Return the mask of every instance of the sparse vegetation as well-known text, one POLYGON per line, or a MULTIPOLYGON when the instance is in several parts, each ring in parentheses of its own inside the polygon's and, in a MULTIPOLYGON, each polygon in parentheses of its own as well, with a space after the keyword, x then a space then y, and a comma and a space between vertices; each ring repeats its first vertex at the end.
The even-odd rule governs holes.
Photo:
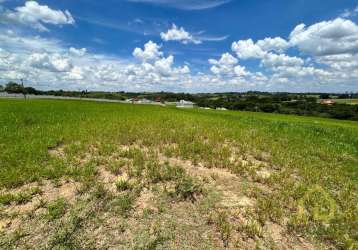
POLYGON ((127 216, 129 211, 133 208, 135 197, 133 194, 125 193, 123 194, 122 194, 117 197, 112 201, 111 206, 115 212, 123 216, 127 216))
POLYGON ((52 220, 57 219, 65 213, 67 206, 67 204, 65 200, 66 199, 60 198, 55 201, 50 203, 47 207, 48 211, 48 218, 52 220))
POLYGON ((17 204, 24 204, 30 201, 34 195, 41 193, 41 189, 37 187, 36 187, 29 190, 23 191, 25 192, 12 193, 8 193, 0 194, 0 204, 4 205, 8 205, 13 202, 17 204))
POLYGON ((128 180, 121 178, 119 178, 115 183, 117 190, 121 191, 130 190, 132 187, 128 180))
POLYGON ((358 127, 357 122, 259 113, 203 110, 179 110, 175 108, 75 101, 26 100, 0 100, 0 184, 1 188, 0 247, 37 248, 107 248, 114 245, 124 249, 181 249, 185 248, 218 249, 240 247, 250 249, 257 247, 270 248, 274 245, 285 248, 320 248, 356 249, 358 242, 357 228, 358 178, 358 127), (280 239, 276 239, 269 226, 280 229, 280 239))
POLYGON ((16 201, 16 196, 12 194, 6 193, 8 194, 4 194, 0 195, 0 203, 3 205, 7 205, 11 203, 12 201, 16 201))
POLYGON ((229 247, 230 238, 233 230, 231 225, 229 221, 228 214, 224 211, 219 211, 217 215, 216 222, 219 231, 225 248, 229 247))
POLYGON ((249 219, 247 222, 242 225, 239 226, 241 231, 242 230, 245 233, 247 237, 254 239, 258 237, 262 237, 263 236, 262 227, 259 223, 259 222, 253 219, 249 219))
POLYGON ((189 200, 194 202, 195 201, 197 196, 201 194, 203 191, 201 186, 196 180, 189 176, 183 176, 185 177, 179 179, 176 183, 175 186, 175 190, 173 195, 177 198, 183 200, 189 200))

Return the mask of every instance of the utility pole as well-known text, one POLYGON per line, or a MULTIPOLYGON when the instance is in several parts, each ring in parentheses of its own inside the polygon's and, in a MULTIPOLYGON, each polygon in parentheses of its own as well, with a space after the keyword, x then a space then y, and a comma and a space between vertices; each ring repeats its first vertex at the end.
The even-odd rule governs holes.
POLYGON ((26 90, 23 83, 23 79, 21 77, 20 81, 21 80, 22 91, 24 96, 25 101, 26 99, 26 90))

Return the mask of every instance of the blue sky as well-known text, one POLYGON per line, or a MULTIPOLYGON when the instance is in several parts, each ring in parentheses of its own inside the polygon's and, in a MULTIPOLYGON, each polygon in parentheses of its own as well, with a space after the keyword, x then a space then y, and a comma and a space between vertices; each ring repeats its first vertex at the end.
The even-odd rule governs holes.
POLYGON ((25 78, 28 85, 44 89, 76 89, 126 91, 163 91, 207 92, 261 90, 266 91, 329 92, 358 91, 358 2, 350 0, 284 0, 134 0, 109 0, 103 1, 81 0, 44 1, 0 0, 0 84, 10 80, 25 78))

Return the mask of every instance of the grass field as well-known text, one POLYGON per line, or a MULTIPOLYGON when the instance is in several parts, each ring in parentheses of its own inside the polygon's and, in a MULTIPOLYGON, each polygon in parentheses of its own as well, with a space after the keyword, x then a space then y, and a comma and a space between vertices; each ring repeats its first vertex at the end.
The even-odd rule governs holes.
POLYGON ((358 249, 358 122, 258 113, 189 109, 141 105, 47 100, 4 100, 0 101, 0 248, 107 249, 328 249, 358 249))
POLYGON ((342 104, 358 105, 358 99, 332 99, 336 102, 342 104))

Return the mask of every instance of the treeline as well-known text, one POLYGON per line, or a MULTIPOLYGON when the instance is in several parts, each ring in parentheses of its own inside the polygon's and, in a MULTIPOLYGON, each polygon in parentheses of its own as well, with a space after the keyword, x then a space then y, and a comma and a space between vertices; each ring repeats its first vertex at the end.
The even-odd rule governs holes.
POLYGON ((161 92, 144 92, 140 93, 128 92, 100 92, 55 90, 43 91, 30 87, 25 87, 14 82, 10 82, 4 87, 0 86, 0 91, 5 91, 9 93, 14 93, 40 95, 49 95, 70 97, 93 98, 99 98, 115 100, 124 100, 132 98, 143 98, 154 101, 169 102, 175 102, 181 100, 185 100, 194 102, 200 107, 208 107, 213 109, 220 108, 226 108, 231 110, 235 110, 289 114, 314 116, 358 121, 358 105, 338 104, 328 105, 319 103, 321 99, 358 99, 358 93, 331 94, 327 93, 275 93, 251 91, 252 92, 240 93, 233 92, 227 93, 200 93, 196 94, 161 92))
POLYGON ((223 107, 232 110, 237 110, 259 112, 302 115, 330 118, 350 120, 354 120, 358 121, 358 105, 339 104, 327 105, 319 103, 319 99, 311 96, 286 94, 285 95, 279 94, 272 94, 266 95, 254 95, 242 96, 238 98, 219 98, 215 100, 202 99, 197 102, 199 106, 212 108, 223 107))

